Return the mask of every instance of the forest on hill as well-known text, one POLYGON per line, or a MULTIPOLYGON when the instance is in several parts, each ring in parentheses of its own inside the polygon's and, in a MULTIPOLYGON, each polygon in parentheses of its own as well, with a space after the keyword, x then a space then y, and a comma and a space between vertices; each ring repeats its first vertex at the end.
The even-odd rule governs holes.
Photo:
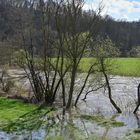
POLYGON ((140 21, 135 22, 133 21, 134 22, 120 21, 115 21, 113 18, 106 16, 107 17, 103 19, 104 23, 102 29, 103 34, 107 34, 112 40, 121 51, 123 57, 124 56, 130 56, 130 53, 129 53, 131 49, 135 47, 140 45, 140 38, 139 40, 140 34, 140 21))
MULTIPOLYGON (((35 44, 38 53, 41 53, 41 42, 39 39, 40 33, 39 35, 40 26, 41 28, 40 21, 41 21, 40 16, 41 13, 39 12, 38 7, 33 7, 31 6, 29 1, 27 0, 24 1, 20 0, 0 0, 0 36, 1 52, 5 52, 0 55, 5 60, 4 56, 10 56, 9 54, 11 53, 13 49, 21 47, 18 43, 20 39, 18 35, 21 30, 22 27, 19 23, 23 22, 23 26, 27 26, 25 27, 28 28, 28 23, 26 23, 27 20, 32 18, 34 21, 34 27, 36 31, 35 32, 33 39, 36 40, 36 46, 35 44), (9 51, 4 51, 6 50, 4 49, 8 50, 9 47, 9 51)), ((91 11, 81 11, 80 23, 82 23, 77 26, 77 30, 82 30, 79 28, 82 28, 83 32, 85 32, 89 30, 88 24, 92 19, 92 15, 96 16, 96 22, 97 20, 99 26, 101 27, 95 32, 99 32, 101 35, 105 36, 109 36, 116 46, 121 51, 120 56, 123 57, 127 57, 131 56, 130 53, 131 49, 135 47, 140 45, 140 38, 139 40, 140 34, 140 21, 134 22, 120 21, 116 21, 108 15, 104 17, 95 14, 95 12, 90 10, 91 11)), ((53 18, 54 18, 52 14, 51 20, 51 24, 52 24, 50 28, 54 33, 56 30, 55 24, 53 24, 53 18)), ((55 36, 52 37, 52 43, 54 38, 55 40, 55 36)), ((55 51, 50 50, 50 54, 55 51)), ((62 13, 62 19, 64 19, 63 15, 62 13)), ((47 23, 47 19, 45 19, 46 21, 46 25, 47 23)))

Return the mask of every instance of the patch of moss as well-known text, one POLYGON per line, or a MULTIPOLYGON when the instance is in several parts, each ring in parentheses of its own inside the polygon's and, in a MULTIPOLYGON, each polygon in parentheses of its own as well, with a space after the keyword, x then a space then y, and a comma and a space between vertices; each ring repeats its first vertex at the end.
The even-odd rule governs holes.
POLYGON ((108 127, 121 127, 125 125, 123 122, 119 122, 113 119, 108 119, 102 116, 98 116, 84 115, 79 116, 83 119, 90 121, 96 122, 97 124, 98 125, 108 127))

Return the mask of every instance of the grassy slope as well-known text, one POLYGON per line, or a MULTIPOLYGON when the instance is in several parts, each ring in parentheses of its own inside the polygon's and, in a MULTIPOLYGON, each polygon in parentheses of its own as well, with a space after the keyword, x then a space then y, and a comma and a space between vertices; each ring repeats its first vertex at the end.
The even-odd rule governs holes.
MULTIPOLYGON (((112 58, 112 63, 113 65, 111 74, 115 75, 130 76, 136 76, 136 77, 140 76, 140 58, 114 58, 113 60, 112 58)), ((95 61, 95 59, 93 58, 83 58, 80 65, 80 71, 85 72, 89 69, 88 68, 93 61, 95 61)))

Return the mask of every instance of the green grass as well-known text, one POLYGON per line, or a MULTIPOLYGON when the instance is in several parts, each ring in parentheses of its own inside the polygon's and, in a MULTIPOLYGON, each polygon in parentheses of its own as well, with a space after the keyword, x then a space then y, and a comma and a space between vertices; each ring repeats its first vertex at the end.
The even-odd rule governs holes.
POLYGON ((34 105, 29 104, 25 104, 21 102, 11 99, 7 99, 6 97, 0 97, 0 123, 6 123, 8 121, 13 121, 11 120, 15 119, 28 112, 31 111, 37 107, 34 105))
MULTIPOLYGON (((140 58, 111 58, 113 59, 109 59, 109 61, 111 60, 112 67, 111 70, 111 74, 114 75, 127 76, 131 76, 140 77, 140 58)), ((82 59, 79 66, 79 72, 86 72, 88 71, 90 66, 95 62, 95 58, 82 58, 82 59)), ((52 58, 51 61, 55 64, 57 60, 56 58, 52 58)), ((39 67, 43 62, 40 60, 37 61, 37 66, 39 63, 39 67)), ((67 65, 67 63, 71 63, 72 62, 68 62, 67 59, 64 59, 64 61, 67 65)))
POLYGON ((54 110, 55 112, 54 108, 50 107, 40 107, 37 105, 26 103, 24 103, 20 101, 14 99, 10 99, 5 97, 0 97, 0 129, 7 132, 11 132, 15 131, 17 132, 21 132, 25 130, 29 130, 29 131, 40 128, 42 126, 48 123, 48 122, 43 120, 44 116, 48 115, 48 118, 50 115, 51 117, 54 110))
POLYGON ((25 103, 23 103, 14 99, 9 99, 5 97, 0 97, 0 124, 5 123, 12 121, 25 114, 28 112, 30 112, 35 109, 39 107, 36 105, 25 103))
MULTIPOLYGON (((140 58, 113 58, 115 59, 111 59, 112 68, 111 73, 113 75, 129 76, 133 76, 138 77, 140 76, 140 58)), ((87 72, 89 67, 90 67, 90 65, 96 60, 93 58, 82 58, 80 65, 80 68, 79 68, 81 72, 87 72)))
POLYGON ((112 74, 116 75, 129 76, 134 76, 139 77, 140 75, 140 58, 116 58, 114 61, 116 66, 117 67, 113 69, 112 74))

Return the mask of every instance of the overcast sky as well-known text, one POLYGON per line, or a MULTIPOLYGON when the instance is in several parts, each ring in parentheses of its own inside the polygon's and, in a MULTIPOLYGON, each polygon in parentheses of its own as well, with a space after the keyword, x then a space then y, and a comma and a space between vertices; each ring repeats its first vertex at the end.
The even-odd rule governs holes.
MULTIPOLYGON (((103 8, 102 15, 108 14, 109 15, 110 15, 117 20, 120 19, 124 19, 129 21, 133 21, 140 20, 140 0, 103 0, 102 6, 103 4, 104 6, 104 10, 103 8)), ((91 9, 91 8, 95 10, 96 8, 97 10, 99 3, 102 1, 100 0, 85 0, 86 2, 85 6, 84 4, 84 9, 86 10, 91 9)))

